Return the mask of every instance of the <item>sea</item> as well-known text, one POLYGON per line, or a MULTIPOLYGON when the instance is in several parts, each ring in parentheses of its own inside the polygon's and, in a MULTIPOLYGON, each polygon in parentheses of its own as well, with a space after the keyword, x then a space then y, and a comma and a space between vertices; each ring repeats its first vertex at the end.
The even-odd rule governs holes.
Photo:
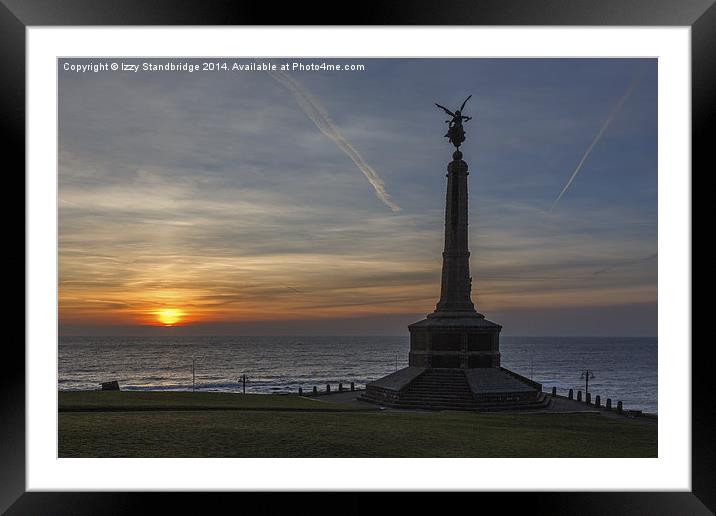
MULTIPOLYGON (((357 389, 408 364, 409 336, 363 337, 350 336, 290 337, 174 337, 61 337, 59 341, 58 368, 58 389, 63 390, 97 390, 100 382, 118 380, 122 390, 183 391, 187 390, 241 392, 244 386, 239 379, 246 374, 246 393, 296 393, 300 387, 309 392, 315 385, 322 391, 328 383, 335 390, 339 381, 347 387, 353 381, 357 389)), ((551 337, 504 337, 500 339, 502 366, 541 383, 548 393, 554 387, 565 396, 569 389, 585 391, 585 374, 589 370, 589 392, 603 399, 621 400, 625 408, 657 413, 657 338, 551 337)))

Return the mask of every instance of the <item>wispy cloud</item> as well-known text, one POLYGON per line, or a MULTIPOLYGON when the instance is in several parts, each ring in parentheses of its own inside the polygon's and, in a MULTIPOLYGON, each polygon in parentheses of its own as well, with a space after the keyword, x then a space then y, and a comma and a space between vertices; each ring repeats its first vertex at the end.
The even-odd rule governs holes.
POLYGON ((634 259, 621 261, 604 268, 598 270, 593 272, 593 275, 599 275, 617 269, 629 266, 638 264, 642 264, 646 262, 651 262, 658 259, 658 253, 655 253, 648 256, 634 259))
POLYGON ((385 189, 384 182, 371 166, 367 164, 360 154, 342 134, 332 121, 324 107, 311 95, 303 88, 301 84, 286 73, 281 71, 270 71, 270 76, 290 91, 295 97, 299 105, 306 114, 321 131, 325 135, 335 142, 338 147, 350 158, 361 171, 374 189, 377 197, 394 212, 400 211, 400 207, 395 203, 385 189))
POLYGON ((584 153, 577 166, 553 203, 550 209, 554 209, 560 200, 569 188, 591 153, 594 148, 601 139, 604 133, 618 113, 620 112, 624 104, 631 94, 637 85, 642 75, 638 73, 629 84, 624 94, 620 97, 615 105, 608 115, 601 127, 584 153))

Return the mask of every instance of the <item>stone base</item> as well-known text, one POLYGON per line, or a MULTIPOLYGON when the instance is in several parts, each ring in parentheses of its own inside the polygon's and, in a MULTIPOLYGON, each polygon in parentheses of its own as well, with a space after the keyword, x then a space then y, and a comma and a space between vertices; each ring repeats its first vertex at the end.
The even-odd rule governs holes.
POLYGON ((409 366, 429 368, 465 368, 500 367, 499 336, 501 326, 484 318, 480 313, 473 312, 434 312, 424 319, 409 326, 411 341, 409 359, 409 366))
POLYGON ((518 374, 501 367, 483 368, 425 368, 410 366, 368 384, 361 399, 391 407, 442 410, 475 410, 479 411, 533 409, 543 408, 551 399, 543 395, 541 385, 518 374))

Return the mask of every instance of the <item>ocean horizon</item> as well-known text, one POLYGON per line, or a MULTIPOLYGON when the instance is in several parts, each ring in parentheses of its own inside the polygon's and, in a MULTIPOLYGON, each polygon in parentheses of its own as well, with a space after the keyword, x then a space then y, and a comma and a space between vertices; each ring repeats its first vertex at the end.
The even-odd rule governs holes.
MULTIPOLYGON (((245 373, 247 377, 246 393, 297 393, 299 387, 308 392, 314 385, 323 390, 329 382, 334 389, 339 382, 348 385, 353 382, 357 388, 408 365, 409 336, 336 336, 120 336, 60 336, 58 352, 58 390, 97 390, 100 382, 117 380, 123 390, 184 391, 192 389, 192 362, 194 366, 196 391, 241 392, 243 386, 237 380, 245 373)), ((625 408, 658 413, 658 337, 530 337, 502 336, 500 344, 502 366, 541 383, 545 392, 551 392, 552 386, 565 396, 570 387, 575 392, 586 389, 582 371, 589 369, 595 376, 589 380, 589 392, 603 400, 622 401, 625 408)))

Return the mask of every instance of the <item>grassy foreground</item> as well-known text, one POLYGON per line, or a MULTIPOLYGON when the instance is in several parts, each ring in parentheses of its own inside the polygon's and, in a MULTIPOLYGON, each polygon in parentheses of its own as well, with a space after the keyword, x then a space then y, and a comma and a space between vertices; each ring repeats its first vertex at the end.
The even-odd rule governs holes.
MULTIPOLYGON (((169 392, 125 391, 118 392, 104 391, 63 392, 58 392, 60 412, 79 411, 100 411, 179 410, 340 410, 355 409, 349 405, 334 403, 327 403, 304 397, 288 395, 276 395, 240 394, 213 392, 169 392)), ((364 410, 375 409, 371 405, 366 404, 364 410)), ((315 399, 321 400, 321 396, 315 399)))
POLYGON ((59 395, 59 457, 657 457, 657 427, 640 425, 628 420, 607 418, 596 414, 486 414, 455 412, 379 412, 368 405, 363 411, 346 404, 328 403, 294 396, 221 394, 217 393, 95 392, 71 393, 62 391, 59 395))

